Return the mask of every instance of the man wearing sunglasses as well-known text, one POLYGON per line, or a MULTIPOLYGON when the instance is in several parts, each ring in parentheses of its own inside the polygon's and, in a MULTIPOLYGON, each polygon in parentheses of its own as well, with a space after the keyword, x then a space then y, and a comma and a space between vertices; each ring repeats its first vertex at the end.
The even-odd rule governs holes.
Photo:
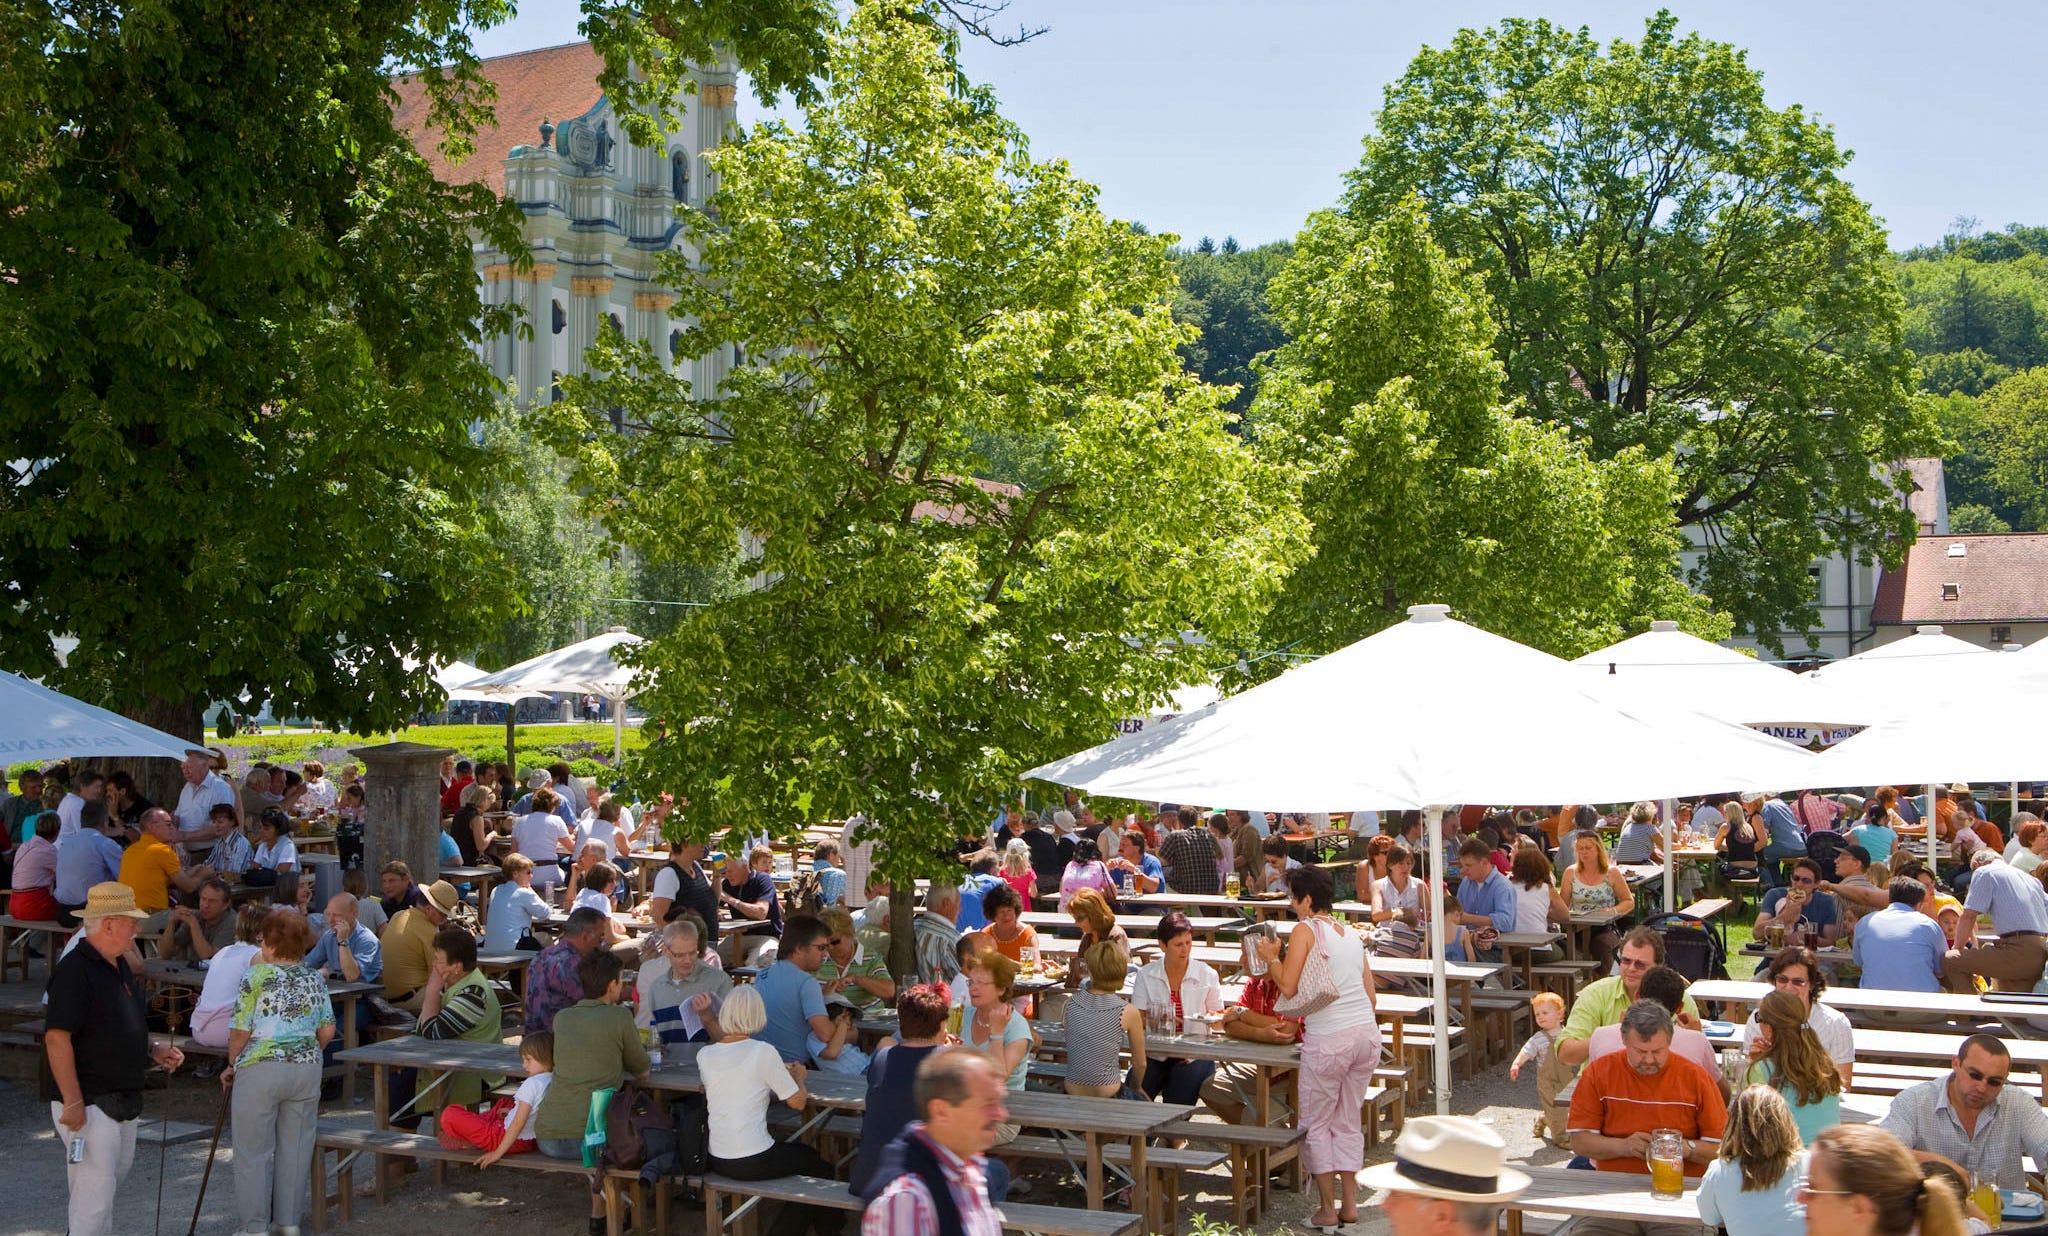
MULTIPOLYGON (((1846 1015, 1820 1001, 1826 986, 1826 979, 1813 952, 1805 947, 1788 946, 1775 955, 1757 977, 1768 981, 1774 989, 1798 997, 1806 1007, 1809 1026, 1834 1063, 1845 1091, 1851 1085, 1855 1058, 1853 1029, 1846 1015)), ((1743 1028, 1742 1044, 1752 1059, 1760 1059, 1768 1049, 1768 1044, 1758 1039, 1758 1016, 1753 1010, 1743 1028)))
MULTIPOLYGON (((1618 974, 1589 983, 1574 1000, 1556 1048, 1561 1062, 1572 1065, 1584 1064, 1591 1058, 1590 1039, 1597 1027, 1620 1024, 1627 1009, 1641 997, 1641 982, 1652 967, 1664 964, 1667 955, 1662 935, 1648 927, 1637 926, 1625 935, 1616 956, 1618 974)), ((1702 1028, 1697 1007, 1691 995, 1685 995, 1675 1024, 1694 1030, 1702 1028)))
POLYGON ((1792 865, 1788 887, 1775 888, 1765 895, 1755 926, 1755 938, 1762 939, 1768 927, 1781 923, 1789 932, 1802 922, 1819 933, 1822 946, 1834 943, 1840 931, 1839 907, 1834 896, 1820 890, 1823 873, 1818 861, 1802 857, 1792 865))
POLYGON ((2007 1048, 1993 1035, 1979 1033, 1964 1039, 1948 1076, 1916 1084, 1898 1093, 1880 1126, 1898 1137, 1920 1161, 1946 1162, 1968 1180, 1973 1173, 2015 1183, 2024 1179, 2021 1155, 2048 1156, 2048 1114, 2034 1096, 2007 1084, 2012 1062, 2007 1048))

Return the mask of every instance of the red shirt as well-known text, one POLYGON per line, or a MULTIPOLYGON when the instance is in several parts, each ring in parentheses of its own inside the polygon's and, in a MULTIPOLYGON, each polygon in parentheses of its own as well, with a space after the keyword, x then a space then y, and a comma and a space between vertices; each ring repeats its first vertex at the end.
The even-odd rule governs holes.
POLYGON ((1269 974, 1250 978, 1238 1003, 1247 1011, 1274 1017, 1292 1026, 1297 1040, 1301 1037, 1304 1024, 1302 1019, 1287 1017, 1277 1014, 1274 1005, 1278 995, 1277 987, 1269 974))
MULTIPOLYGON (((1591 1132, 1618 1139, 1663 1128, 1677 1129, 1687 1139, 1718 1142, 1725 1129, 1726 1109, 1714 1079, 1696 1062, 1673 1053, 1658 1076, 1645 1077, 1630 1066, 1626 1050, 1591 1059, 1580 1075, 1569 1109, 1568 1132, 1591 1132)), ((1643 1157, 1598 1159, 1594 1162, 1599 1170, 1648 1174, 1648 1163, 1643 1157)), ((1705 1165, 1687 1160, 1684 1171, 1689 1176, 1701 1176, 1705 1165)))
POLYGON ((461 806, 460 799, 463 790, 475 781, 473 776, 464 775, 458 777, 445 788, 441 798, 441 809, 444 814, 453 814, 461 806))

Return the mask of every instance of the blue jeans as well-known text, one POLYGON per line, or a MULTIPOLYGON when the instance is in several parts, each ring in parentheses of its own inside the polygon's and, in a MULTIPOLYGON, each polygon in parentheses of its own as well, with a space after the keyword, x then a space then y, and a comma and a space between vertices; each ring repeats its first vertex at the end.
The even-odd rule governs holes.
POLYGON ((1783 886, 1778 871, 1779 862, 1808 856, 1803 839, 1796 847, 1786 846, 1774 841, 1767 845, 1760 853, 1760 887, 1766 889, 1783 886))

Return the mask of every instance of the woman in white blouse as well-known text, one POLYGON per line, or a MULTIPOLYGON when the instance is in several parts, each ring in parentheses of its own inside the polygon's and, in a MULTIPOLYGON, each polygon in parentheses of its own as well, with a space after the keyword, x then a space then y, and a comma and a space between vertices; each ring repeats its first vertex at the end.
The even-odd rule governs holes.
POLYGON ((555 812, 559 800, 553 790, 543 787, 533 793, 530 812, 519 819, 513 827, 515 849, 535 862, 534 884, 546 888, 562 882, 563 877, 559 862, 561 856, 571 852, 572 837, 569 829, 555 812))
MULTIPOLYGON (((697 1063, 703 1081, 708 1117, 708 1162, 712 1172, 742 1180, 768 1180, 796 1174, 831 1179, 834 1168, 815 1150, 798 1140, 778 1142, 767 1127, 769 1103, 779 1100, 800 1113, 807 1104, 806 1071, 801 1063, 785 1063, 773 1045, 752 1037, 766 1025, 765 1006, 752 984, 732 988, 718 1012, 719 1040, 698 1052, 697 1063)), ((807 1226, 820 1236, 836 1235, 844 1225, 837 1210, 785 1204, 766 1236, 800 1236, 807 1226)))
MULTIPOLYGON (((1179 911, 1170 911, 1161 918, 1155 934, 1163 956, 1138 970, 1131 1003, 1146 1014, 1148 1025, 1165 1024, 1167 1033, 1177 1033, 1196 1015, 1220 1014, 1224 1006, 1218 973, 1206 963, 1192 958, 1193 932, 1187 917, 1179 911)), ((1160 1097, 1167 1103, 1192 1105, 1198 1101, 1202 1085, 1215 1070, 1215 1061, 1149 1057, 1139 1085, 1147 1096, 1160 1097)))
POLYGON ((296 871, 296 847, 290 839, 291 820, 281 808, 271 807, 263 810, 258 820, 258 840, 251 866, 281 874, 296 871))

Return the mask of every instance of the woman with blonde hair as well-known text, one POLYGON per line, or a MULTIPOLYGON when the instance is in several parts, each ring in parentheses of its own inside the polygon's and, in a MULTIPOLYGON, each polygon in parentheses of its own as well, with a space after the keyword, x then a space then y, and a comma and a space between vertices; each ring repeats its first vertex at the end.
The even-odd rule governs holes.
POLYGON ((1718 1226, 1732 1233, 1797 1231, 1804 1217, 1796 1193, 1805 1175, 1806 1155, 1791 1111, 1781 1093, 1765 1085, 1753 1085, 1737 1094, 1730 1105, 1719 1152, 1702 1177, 1697 1192, 1701 1222, 1710 1229, 1718 1226))
POLYGON ((1612 862, 1623 865, 1654 863, 1663 860, 1662 834, 1657 822, 1657 811, 1654 805, 1646 801, 1639 801, 1632 805, 1613 851, 1612 862))
POLYGON ((1032 866, 1029 846, 1020 838, 1012 838, 1003 848, 998 876, 1017 891, 1027 909, 1031 905, 1036 893, 1036 875, 1032 866))
MULTIPOLYGON (((1622 915, 1632 913, 1636 902, 1621 871, 1610 864, 1604 845, 1596 832, 1583 829, 1570 837, 1575 861, 1565 869, 1561 882, 1561 893, 1573 917, 1612 908, 1622 915)), ((1618 934, 1612 927, 1597 930, 1592 934, 1593 953, 1603 972, 1611 960, 1618 941, 1618 934)))
POLYGON ((1097 1097, 1115 1097, 1121 1092, 1126 1074, 1121 1059, 1127 1047, 1132 1057, 1131 1076, 1142 1079, 1147 1067, 1144 1017, 1140 1011, 1120 994, 1127 975, 1127 957, 1107 940, 1092 945, 1085 953, 1090 985, 1071 995, 1064 1014, 1067 1069, 1064 1084, 1068 1094, 1097 1097))
MULTIPOLYGON (((1014 1008, 1014 984, 1019 971, 1017 963, 998 952, 983 950, 974 953, 961 967, 968 986, 968 1006, 959 1036, 963 1047, 986 1056, 999 1075, 1004 1077, 1007 1091, 1023 1091, 1033 1036, 1029 1020, 1014 1008)), ((1013 1122, 995 1125, 995 1143, 1002 1144, 1015 1140, 1019 1126, 1013 1122)))
POLYGON ((1814 1140, 1807 1164, 1807 1179, 1796 1195, 1806 1208, 1806 1233, 1817 1236, 1966 1236, 1962 1203, 1948 1179, 1925 1178, 1912 1152, 1895 1136, 1876 1125, 1852 1124, 1829 1127, 1814 1140))
POLYGON ((1810 1140, 1840 1119, 1841 1076, 1820 1039, 1809 1026, 1807 1010, 1803 998, 1781 989, 1772 991, 1760 1002, 1751 1050, 1754 1055, 1760 1045, 1763 1051, 1749 1070, 1747 1082, 1772 1087, 1785 1097, 1801 1138, 1810 1140))
POLYGON ((1081 938, 1075 950, 1075 958, 1066 978, 1066 987, 1077 990, 1089 975, 1086 957, 1096 943, 1111 942, 1124 959, 1127 969, 1130 955, 1130 943, 1126 932, 1116 921, 1108 899, 1093 889, 1082 889, 1076 892, 1065 908, 1081 931, 1081 938))

